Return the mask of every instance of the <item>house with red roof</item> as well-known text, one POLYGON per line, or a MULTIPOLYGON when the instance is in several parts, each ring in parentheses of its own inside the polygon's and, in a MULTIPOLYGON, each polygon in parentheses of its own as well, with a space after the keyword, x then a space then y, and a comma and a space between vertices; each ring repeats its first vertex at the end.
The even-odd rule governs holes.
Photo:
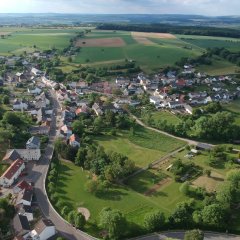
POLYGON ((33 189, 32 185, 24 180, 20 181, 13 189, 14 194, 15 193, 20 193, 18 192, 22 191, 26 189, 27 190, 31 190, 33 189))
POLYGON ((4 187, 8 187, 12 186, 13 183, 17 180, 19 176, 25 168, 24 160, 20 159, 19 159, 15 161, 10 165, 10 166, 3 174, 0 179, 0 185, 4 187))

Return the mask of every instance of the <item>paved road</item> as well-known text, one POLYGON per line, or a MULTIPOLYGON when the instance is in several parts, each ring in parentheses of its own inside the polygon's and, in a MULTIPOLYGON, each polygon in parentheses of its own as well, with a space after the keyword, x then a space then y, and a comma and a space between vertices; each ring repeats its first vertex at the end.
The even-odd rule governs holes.
POLYGON ((45 180, 50 162, 51 160, 54 148, 53 148, 56 135, 56 119, 57 113, 60 108, 59 104, 53 91, 50 91, 51 97, 51 101, 53 105, 54 113, 52 119, 52 123, 50 133, 49 142, 44 154, 37 164, 35 164, 29 173, 28 177, 34 182, 35 186, 35 192, 38 204, 43 214, 46 218, 51 219, 54 224, 55 224, 56 228, 61 235, 70 240, 90 240, 95 239, 82 232, 77 230, 64 220, 58 214, 54 209, 48 199, 47 194, 45 188, 45 180))
MULTIPOLYGON (((154 234, 147 236, 136 238, 131 240, 163 240, 169 237, 169 238, 180 239, 180 240, 184 239, 184 232, 182 231, 178 232, 167 232, 159 234, 154 234)), ((228 234, 218 233, 205 232, 204 240, 240 240, 240 236, 228 234)))
POLYGON ((163 131, 153 128, 148 126, 144 123, 138 118, 134 115, 130 113, 129 113, 132 118, 135 119, 138 124, 148 129, 162 134, 167 136, 172 137, 176 139, 184 141, 191 145, 196 145, 200 142, 192 140, 184 138, 178 137, 163 131))

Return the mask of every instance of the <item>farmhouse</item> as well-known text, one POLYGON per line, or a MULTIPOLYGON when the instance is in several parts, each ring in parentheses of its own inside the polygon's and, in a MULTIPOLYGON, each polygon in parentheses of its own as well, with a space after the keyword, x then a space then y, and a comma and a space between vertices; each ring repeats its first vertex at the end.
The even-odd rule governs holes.
POLYGON ((21 159, 19 159, 17 160, 11 164, 11 165, 3 174, 0 179, 0 185, 4 187, 8 187, 12 186, 13 183, 17 180, 19 176, 25 168, 25 165, 23 160, 21 159))

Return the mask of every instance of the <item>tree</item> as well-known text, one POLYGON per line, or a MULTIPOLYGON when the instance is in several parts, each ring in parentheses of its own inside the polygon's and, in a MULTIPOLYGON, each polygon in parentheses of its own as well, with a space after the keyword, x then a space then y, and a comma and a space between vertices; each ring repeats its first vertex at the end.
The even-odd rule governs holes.
POLYGON ((4 102, 2 103, 6 105, 10 103, 9 96, 5 95, 2 100, 4 102))
POLYGON ((217 204, 210 204, 212 205, 205 206, 202 211, 202 217, 203 223, 207 225, 207 226, 216 227, 220 227, 224 225, 225 221, 225 211, 221 205, 217 204))
POLYGON ((63 216, 67 216, 70 211, 69 207, 68 206, 64 206, 61 211, 61 213, 63 216))
POLYGON ((79 213, 78 212, 75 216, 75 227, 79 229, 83 229, 84 225, 86 224, 86 220, 83 214, 79 213))
POLYGON ((164 214, 160 211, 153 211, 155 212, 151 212, 145 215, 144 220, 144 225, 147 230, 151 232, 156 231, 162 228, 165 222, 165 218, 164 214))
POLYGON ((179 227, 188 227, 193 223, 192 216, 193 211, 192 202, 181 202, 183 203, 178 203, 175 210, 173 212, 169 218, 169 222, 174 225, 176 225, 179 227))
POLYGON ((75 160, 75 165, 77 165, 83 167, 84 165, 84 163, 86 159, 86 149, 82 147, 80 149, 79 147, 75 160))
POLYGON ((100 225, 107 230, 110 238, 113 239, 117 239, 121 237, 124 233, 126 230, 127 223, 126 222, 125 216, 118 210, 113 210, 110 208, 104 208, 100 213, 99 218, 100 216, 100 225))
POLYGON ((71 211, 70 213, 69 211, 67 218, 69 223, 74 224, 75 224, 75 215, 76 215, 75 211, 71 211))
POLYGON ((188 231, 187 231, 184 236, 184 240, 203 240, 204 238, 204 234, 201 230, 197 229, 194 230, 188 231))
POLYGON ((190 183, 186 181, 187 182, 185 182, 180 186, 179 191, 185 195, 188 195, 190 190, 190 183))
POLYGON ((76 133, 80 138, 84 132, 84 124, 83 126, 82 121, 78 120, 77 120, 73 122, 72 125, 73 132, 76 133))

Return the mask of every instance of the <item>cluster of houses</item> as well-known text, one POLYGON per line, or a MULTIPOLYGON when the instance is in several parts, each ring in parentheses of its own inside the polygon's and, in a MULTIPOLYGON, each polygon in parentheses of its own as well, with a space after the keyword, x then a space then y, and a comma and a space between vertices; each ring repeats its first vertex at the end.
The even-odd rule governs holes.
POLYGON ((31 183, 27 182, 24 178, 27 163, 30 161, 37 161, 41 158, 40 144, 40 140, 37 136, 32 136, 26 143, 26 149, 9 149, 4 157, 2 161, 3 164, 9 164, 9 166, 0 178, 0 185, 4 188, 12 189, 13 196, 15 208, 17 213, 13 220, 13 227, 15 236, 14 240, 46 240, 55 235, 56 231, 55 227, 51 221, 47 219, 42 219, 37 223, 33 229, 30 228, 31 224, 34 220, 34 210, 32 206, 33 196, 33 187, 31 183))

